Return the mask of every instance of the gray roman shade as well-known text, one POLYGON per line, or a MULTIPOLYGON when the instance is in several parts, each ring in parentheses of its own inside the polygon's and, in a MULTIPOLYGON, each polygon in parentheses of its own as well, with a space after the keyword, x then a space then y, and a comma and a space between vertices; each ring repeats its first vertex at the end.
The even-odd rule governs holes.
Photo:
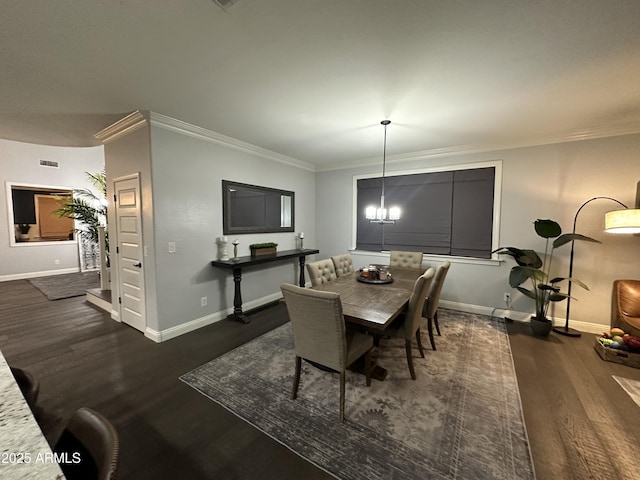
POLYGON ((381 178, 362 179, 357 181, 357 229, 356 248, 370 251, 393 250, 419 251, 423 253, 484 258, 491 258, 494 186, 495 168, 483 168, 385 177, 385 207, 399 206, 402 210, 402 215, 395 225, 370 224, 363 214, 367 206, 379 204, 382 182, 381 178))

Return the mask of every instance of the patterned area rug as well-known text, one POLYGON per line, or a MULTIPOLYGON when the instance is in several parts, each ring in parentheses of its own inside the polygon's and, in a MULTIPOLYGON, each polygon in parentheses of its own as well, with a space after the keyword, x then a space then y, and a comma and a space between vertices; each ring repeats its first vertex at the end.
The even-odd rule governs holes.
POLYGON ((97 271, 86 272, 40 277, 29 279, 30 283, 37 288, 50 300, 55 300, 85 295, 87 289, 100 288, 100 277, 97 271))
MULTIPOLYGON (((337 374, 323 372, 303 362, 303 371, 297 400, 290 399, 294 367, 294 355, 290 323, 286 324, 182 376, 183 381, 309 461, 340 479, 531 479, 535 477, 506 329, 503 320, 441 309, 439 313, 442 336, 436 338, 437 351, 427 350, 423 360, 415 349, 414 360, 418 380, 410 380, 403 341, 385 340, 375 350, 376 362, 388 370, 388 377, 382 382, 373 380, 371 387, 366 388, 364 376, 351 372, 347 375, 345 424, 339 422, 339 380, 337 374)), ((428 339, 424 333, 423 345, 429 345, 428 339)))

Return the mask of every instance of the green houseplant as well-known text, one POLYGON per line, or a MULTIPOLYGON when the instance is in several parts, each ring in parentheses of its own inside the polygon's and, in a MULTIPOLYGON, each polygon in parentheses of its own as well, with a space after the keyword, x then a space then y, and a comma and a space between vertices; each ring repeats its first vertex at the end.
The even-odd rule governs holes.
MULTIPOLYGON (((54 212, 58 217, 68 217, 78 221, 83 227, 76 230, 77 234, 95 243, 99 243, 99 226, 106 226, 107 210, 107 206, 106 196, 107 192, 106 175, 104 170, 98 173, 93 173, 85 172, 90 181, 96 189, 96 192, 86 188, 78 189, 73 189, 73 197, 60 197, 63 202, 62 207, 54 212)), ((106 252, 102 252, 106 256, 107 264, 109 263, 108 244, 108 237, 105 238, 106 244, 106 252)))
POLYGON ((534 222, 534 230, 538 236, 545 239, 545 251, 541 258, 536 251, 529 249, 522 249, 514 247, 500 247, 491 253, 511 256, 515 261, 517 265, 512 268, 509 275, 509 285, 535 301, 535 313, 531 319, 531 326, 535 335, 548 335, 552 327, 552 322, 547 316, 550 302, 558 302, 568 298, 567 294, 561 291, 557 284, 563 281, 568 280, 588 290, 588 286, 576 278, 556 277, 550 277, 551 268, 555 249, 576 240, 602 243, 597 240, 577 233, 563 234, 560 225, 555 221, 548 219, 539 219, 534 222), (528 281, 530 288, 525 287, 528 281))

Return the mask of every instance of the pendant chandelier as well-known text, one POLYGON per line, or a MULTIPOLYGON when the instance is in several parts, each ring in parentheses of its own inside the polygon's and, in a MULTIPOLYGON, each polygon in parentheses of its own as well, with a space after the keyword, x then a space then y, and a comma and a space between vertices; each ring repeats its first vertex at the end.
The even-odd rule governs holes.
POLYGON ((384 120, 380 122, 384 127, 383 167, 382 174, 382 185, 380 201, 380 206, 368 206, 365 211, 366 220, 367 218, 370 223, 376 223, 381 225, 388 224, 395 224, 396 220, 400 219, 401 213, 400 208, 398 207, 385 208, 385 180, 386 158, 386 150, 387 126, 392 122, 389 120, 384 120))

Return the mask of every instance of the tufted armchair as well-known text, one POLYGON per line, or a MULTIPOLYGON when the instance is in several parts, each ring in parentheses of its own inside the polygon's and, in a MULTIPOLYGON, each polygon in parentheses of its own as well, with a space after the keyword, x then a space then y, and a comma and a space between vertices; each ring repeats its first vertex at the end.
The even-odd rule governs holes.
POLYGON ((631 335, 640 336, 640 280, 615 280, 613 284, 612 301, 612 314, 611 325, 620 328, 631 335))
POLYGON ((390 251, 390 266, 404 267, 415 268, 421 268, 422 265, 423 253, 421 252, 390 251))
POLYGON ((321 285, 330 281, 337 279, 335 267, 333 262, 330 258, 318 261, 309 263, 306 266, 312 285, 313 286, 321 285))
POLYGON ((351 254, 343 254, 341 255, 332 256, 331 259, 332 259, 337 277, 340 277, 347 274, 354 272, 354 269, 351 254))

